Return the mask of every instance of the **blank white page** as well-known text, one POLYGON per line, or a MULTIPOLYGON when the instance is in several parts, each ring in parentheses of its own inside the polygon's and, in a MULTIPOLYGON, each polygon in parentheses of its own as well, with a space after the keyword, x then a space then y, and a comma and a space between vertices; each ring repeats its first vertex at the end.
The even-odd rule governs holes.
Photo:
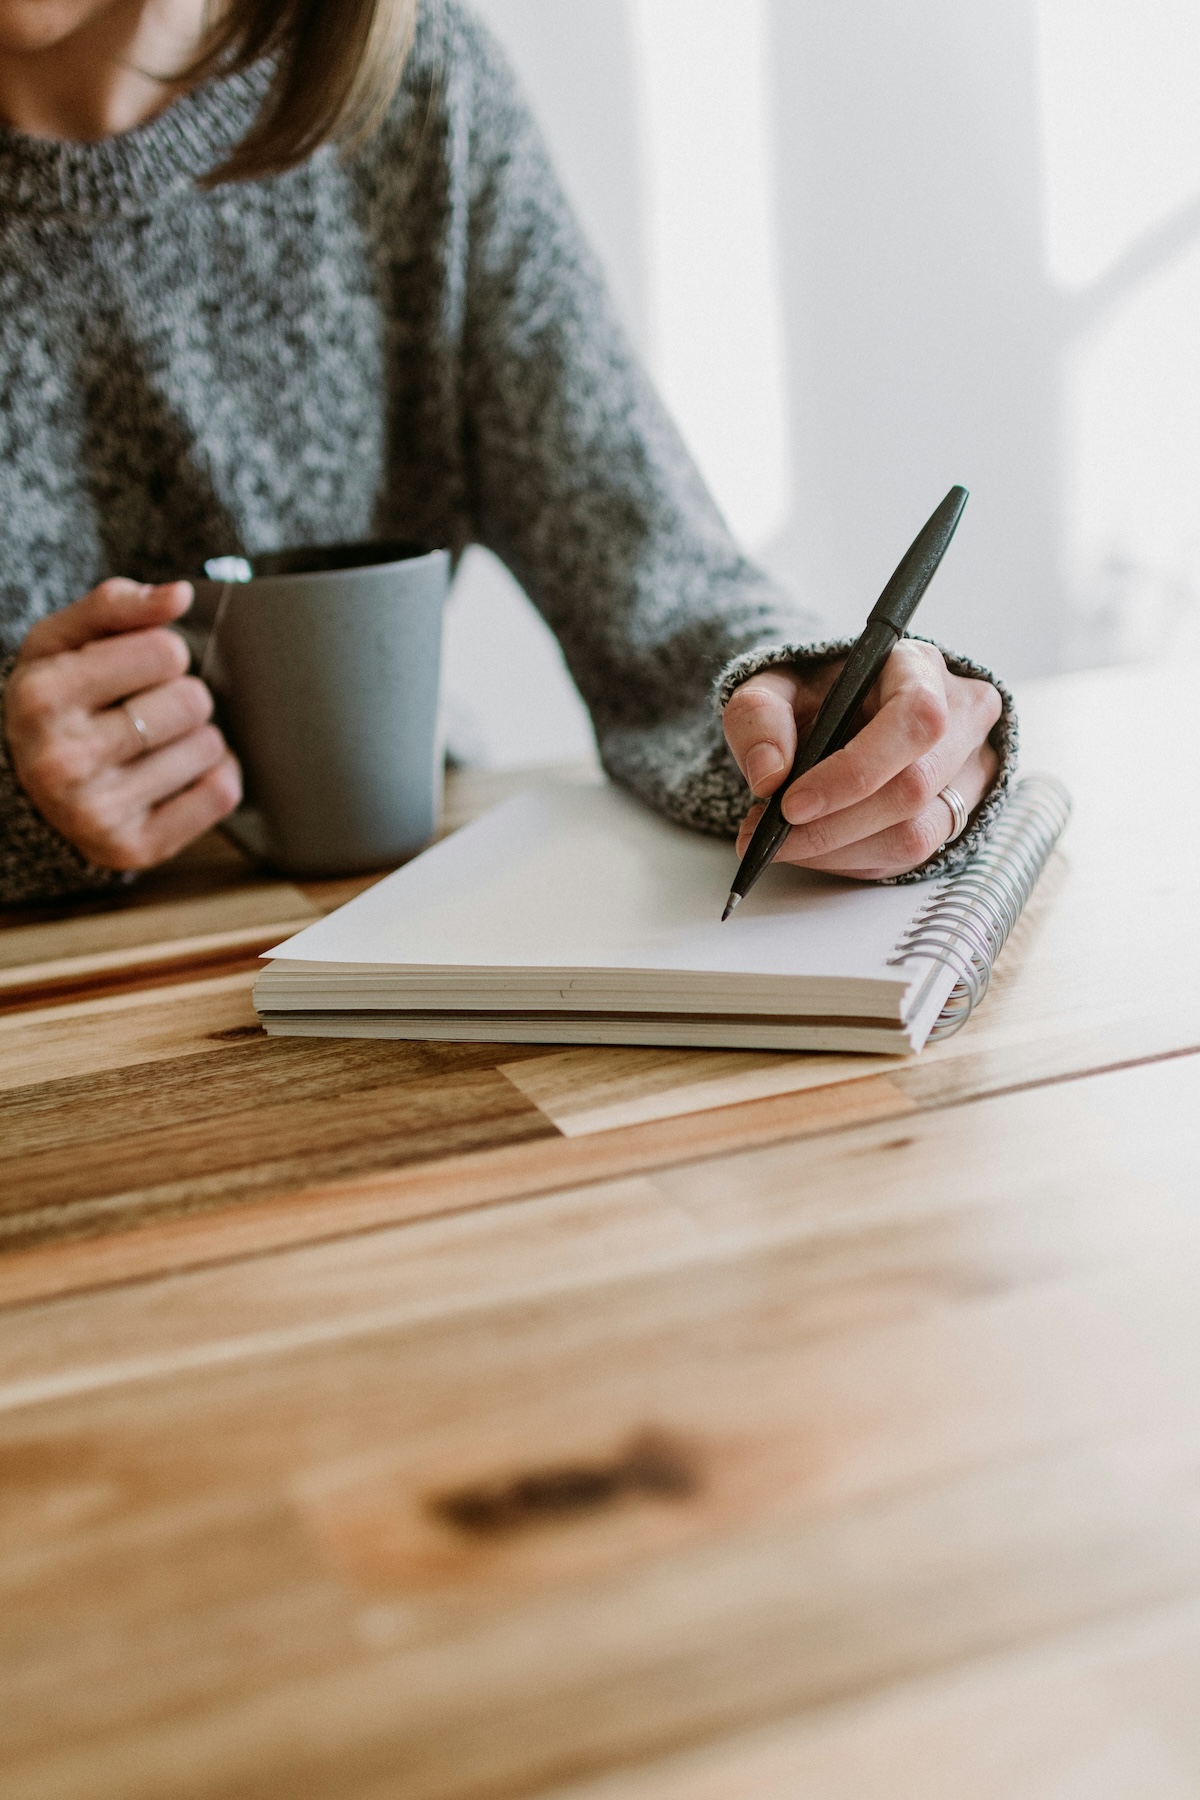
POLYGON ((738 861, 731 844, 672 825, 614 786, 585 787, 547 782, 524 791, 440 843, 345 906, 269 953, 293 963, 393 966, 430 970, 614 970, 813 977, 884 982, 895 992, 912 987, 916 971, 888 968, 888 958, 934 883, 877 888, 774 865, 725 924, 719 920, 738 861))

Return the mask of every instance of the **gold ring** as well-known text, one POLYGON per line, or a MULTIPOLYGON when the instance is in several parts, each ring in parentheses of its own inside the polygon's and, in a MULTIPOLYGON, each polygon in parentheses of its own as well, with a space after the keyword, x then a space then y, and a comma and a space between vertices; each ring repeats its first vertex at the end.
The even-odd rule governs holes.
POLYGON ((145 722, 133 709, 130 702, 126 701, 122 705, 122 709, 137 735, 138 743, 138 754, 143 755, 149 752, 152 748, 149 732, 145 722))

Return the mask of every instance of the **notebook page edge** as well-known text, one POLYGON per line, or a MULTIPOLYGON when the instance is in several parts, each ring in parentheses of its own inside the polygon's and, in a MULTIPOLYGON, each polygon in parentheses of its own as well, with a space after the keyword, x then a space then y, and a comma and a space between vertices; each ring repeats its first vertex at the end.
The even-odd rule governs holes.
MULTIPOLYGON (((536 974, 539 981, 603 983, 643 977, 720 978, 881 986, 907 1009, 913 981, 887 967, 896 941, 923 901, 922 885, 897 889, 825 881, 784 869, 757 918, 752 910, 721 927, 718 908, 735 860, 730 846, 659 818, 633 797, 614 787, 587 789, 547 781, 522 790, 331 914, 264 954, 265 967, 385 978, 385 970, 452 981, 490 974, 536 974), (551 961, 552 945, 528 955, 505 950, 506 919, 497 922, 490 877, 493 860, 507 861, 509 877, 531 842, 550 856, 551 879, 558 871, 561 832, 574 827, 573 850, 599 854, 602 899, 630 912, 632 944, 610 932, 608 944, 598 945, 582 930, 573 946, 574 919, 562 927, 578 955, 551 961), (396 954, 393 940, 413 906, 438 911, 447 890, 459 914, 458 934, 443 932, 440 913, 433 924, 434 957, 396 954), (459 960, 475 926, 490 936, 476 961, 459 960), (613 880, 606 866, 624 855, 625 865, 613 880), (672 891, 672 879, 688 891, 682 904, 672 891)), ((567 867, 568 902, 588 903, 591 870, 567 867)), ((555 928, 573 907, 541 897, 555 928)))

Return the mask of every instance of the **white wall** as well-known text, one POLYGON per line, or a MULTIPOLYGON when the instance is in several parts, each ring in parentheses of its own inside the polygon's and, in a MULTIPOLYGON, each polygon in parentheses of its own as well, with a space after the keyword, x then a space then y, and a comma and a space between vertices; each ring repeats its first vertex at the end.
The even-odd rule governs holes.
POLYGON ((791 519, 769 560, 852 630, 926 514, 953 482, 964 482, 973 495, 953 550, 920 613, 920 627, 1013 674, 1055 667, 1061 656, 1052 523, 1057 410, 1041 257, 1040 183, 1034 26, 1029 0, 912 0, 855 7, 842 0, 773 0, 775 128, 785 201, 781 223, 797 478, 791 519))
POLYGON ((629 0, 637 90, 649 357, 657 382, 737 536, 756 551, 784 526, 790 513, 791 466, 770 92, 769 0, 629 0))
MULTIPOLYGON (((854 629, 922 518, 953 480, 972 487, 972 501, 952 554, 922 610, 922 624, 1012 676, 1180 647, 1200 632, 1200 13, 1196 0, 700 0, 476 0, 513 55, 626 319, 735 529, 778 575, 844 628, 854 629)), ((473 552, 450 613, 447 678, 454 735, 481 760, 510 764, 577 753, 588 741, 586 721, 549 636, 498 564, 473 552), (518 685, 533 703, 511 706, 518 685)))
POLYGON ((1169 651, 1200 634, 1200 157, 1200 6, 1191 0, 1043 0, 1039 10, 1041 105, 1045 154, 1045 263, 1058 302, 1064 419, 1062 514, 1058 521, 1068 620, 1067 656, 1073 663, 1169 651))
MULTIPOLYGON (((639 350, 646 354, 648 324, 639 188, 639 118, 627 0, 478 0, 476 8, 504 43, 533 102, 561 176, 590 239, 604 263, 617 304, 639 350)), ((489 553, 476 549, 465 558, 448 611, 443 685, 448 741, 453 753, 476 763, 513 767, 589 754, 593 741, 587 714, 568 675, 554 639, 504 568, 489 553)))

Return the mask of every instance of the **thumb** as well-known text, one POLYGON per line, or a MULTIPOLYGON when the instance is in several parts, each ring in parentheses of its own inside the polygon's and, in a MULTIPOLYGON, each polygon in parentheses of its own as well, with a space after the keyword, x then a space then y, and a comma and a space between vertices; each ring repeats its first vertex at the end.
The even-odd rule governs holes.
POLYGON ((727 743, 754 794, 768 796, 782 781, 793 763, 797 745, 796 710, 799 684, 793 671, 783 669, 760 672, 736 689, 725 707, 723 722, 727 743))
POLYGON ((19 654, 20 661, 74 650, 93 640, 127 631, 168 624, 185 614, 195 597, 190 582, 181 581, 153 586, 122 578, 111 578, 98 585, 80 600, 62 608, 35 624, 26 636, 19 654))

